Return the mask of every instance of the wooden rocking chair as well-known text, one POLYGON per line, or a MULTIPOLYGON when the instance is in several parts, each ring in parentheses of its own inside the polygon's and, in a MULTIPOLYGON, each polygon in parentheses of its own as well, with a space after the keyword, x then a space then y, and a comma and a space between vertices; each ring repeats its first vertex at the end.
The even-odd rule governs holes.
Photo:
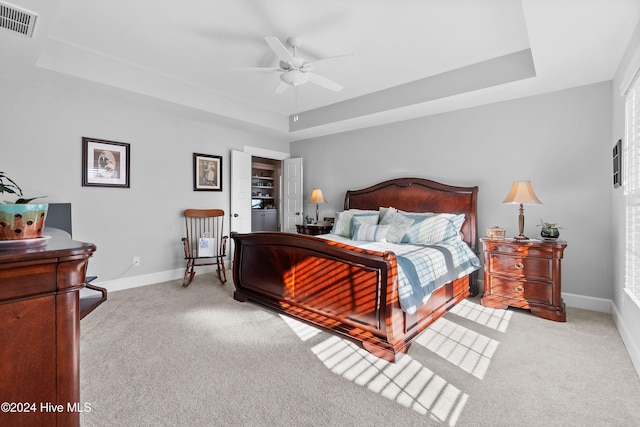
POLYGON ((213 265, 217 265, 217 273, 219 278, 222 283, 226 283, 226 272, 224 264, 224 259, 226 255, 226 244, 229 236, 223 236, 224 215, 224 211, 220 209, 186 209, 184 213, 186 232, 186 237, 182 238, 187 263, 184 276, 183 286, 186 287, 190 284, 195 274, 195 267, 213 265))

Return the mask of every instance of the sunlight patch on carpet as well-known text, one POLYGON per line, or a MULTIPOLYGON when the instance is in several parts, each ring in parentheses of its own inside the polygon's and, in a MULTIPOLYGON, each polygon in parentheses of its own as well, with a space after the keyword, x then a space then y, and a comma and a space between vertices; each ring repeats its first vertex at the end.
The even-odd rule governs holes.
POLYGON ((511 311, 503 309, 495 309, 483 306, 479 304, 471 302, 467 300, 463 300, 451 309, 450 312, 457 315, 500 332, 506 332, 509 323, 513 314, 511 311))
POLYGON ((314 327, 285 315, 279 314, 279 315, 284 321, 296 334, 303 342, 308 340, 317 335, 321 332, 320 329, 314 327))
POLYGON ((376 357, 352 343, 337 337, 332 336, 312 348, 312 352, 333 372, 388 399, 396 402, 421 414, 453 427, 468 399, 468 395, 439 376, 408 355, 404 355, 394 364, 376 357))
POLYGON ((492 358, 498 346, 499 342, 448 320, 444 318, 440 318, 418 336, 414 342, 423 346, 456 366, 478 378, 483 379, 492 358))

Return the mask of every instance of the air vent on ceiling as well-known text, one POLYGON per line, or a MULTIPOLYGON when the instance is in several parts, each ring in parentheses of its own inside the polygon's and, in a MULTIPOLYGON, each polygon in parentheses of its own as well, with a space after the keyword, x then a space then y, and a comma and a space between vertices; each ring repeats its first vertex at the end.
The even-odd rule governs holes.
POLYGON ((0 2, 0 28, 3 28, 23 34, 30 37, 33 37, 34 28, 38 14, 25 10, 13 5, 4 2, 0 2))

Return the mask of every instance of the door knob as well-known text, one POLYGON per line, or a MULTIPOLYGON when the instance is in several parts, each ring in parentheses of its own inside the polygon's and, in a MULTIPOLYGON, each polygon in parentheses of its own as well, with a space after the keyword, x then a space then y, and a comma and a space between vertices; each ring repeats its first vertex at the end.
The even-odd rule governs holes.
POLYGON ((300 214, 300 212, 297 212, 294 214, 299 216, 300 214))
POLYGON ((233 217, 238 217, 239 216, 236 212, 235 214, 234 212, 233 217))

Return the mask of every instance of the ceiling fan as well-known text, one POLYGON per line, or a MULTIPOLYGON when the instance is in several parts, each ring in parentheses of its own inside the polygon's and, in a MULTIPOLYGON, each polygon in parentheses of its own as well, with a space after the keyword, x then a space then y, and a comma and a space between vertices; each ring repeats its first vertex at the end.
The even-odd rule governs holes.
POLYGON ((290 86, 294 87, 310 82, 327 89, 334 91, 339 91, 343 89, 343 86, 333 80, 319 74, 313 72, 313 67, 319 63, 346 57, 353 56, 353 54, 348 54, 323 58, 310 62, 305 62, 304 58, 297 55, 297 50, 302 44, 300 39, 292 37, 288 38, 286 42, 292 49, 293 53, 276 37, 272 36, 268 36, 264 39, 280 61, 278 67, 243 67, 242 70, 276 72, 280 73, 280 81, 278 85, 275 89, 276 94, 282 93, 290 86))

